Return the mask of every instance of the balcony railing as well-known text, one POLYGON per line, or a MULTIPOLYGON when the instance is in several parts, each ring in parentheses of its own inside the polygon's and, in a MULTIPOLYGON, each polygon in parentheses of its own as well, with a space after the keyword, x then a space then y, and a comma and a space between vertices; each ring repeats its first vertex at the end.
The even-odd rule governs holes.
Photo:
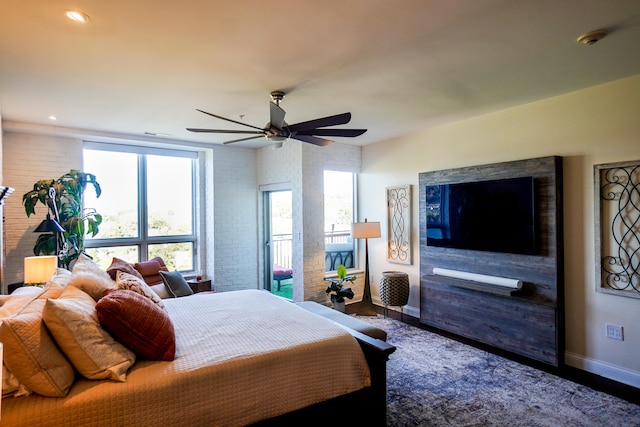
MULTIPOLYGON (((342 232, 331 232, 325 233, 325 265, 326 271, 335 271, 340 264, 344 265, 348 268, 354 267, 354 256, 353 243, 347 230, 342 232)), ((273 236, 272 244, 273 254, 273 263, 286 268, 292 268, 292 234, 278 234, 273 236)))

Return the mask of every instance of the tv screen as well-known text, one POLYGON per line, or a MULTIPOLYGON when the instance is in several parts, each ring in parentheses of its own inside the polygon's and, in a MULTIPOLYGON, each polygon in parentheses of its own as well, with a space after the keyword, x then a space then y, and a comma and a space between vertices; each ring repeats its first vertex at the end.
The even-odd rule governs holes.
POLYGON ((521 254, 536 254, 534 198, 534 182, 533 177, 518 178, 426 186, 426 211, 427 245, 441 247, 521 254))

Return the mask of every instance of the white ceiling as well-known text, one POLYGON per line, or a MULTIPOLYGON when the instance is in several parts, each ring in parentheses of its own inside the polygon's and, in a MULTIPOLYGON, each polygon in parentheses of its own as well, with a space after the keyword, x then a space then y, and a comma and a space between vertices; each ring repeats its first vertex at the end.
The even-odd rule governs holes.
POLYGON ((196 112, 196 108, 261 127, 268 121, 269 92, 277 90, 288 92, 282 104, 288 124, 350 111, 354 119, 344 128, 366 128, 370 131, 355 139, 337 138, 341 142, 364 145, 422 129, 550 97, 640 73, 640 0, 274 0, 192 1, 2 0, 0 7, 0 110, 4 121, 32 123, 134 135, 155 132, 169 134, 171 139, 218 143, 235 138, 231 135, 197 134, 186 131, 186 126, 236 130, 238 126, 196 112), (610 36, 589 47, 575 42, 581 33, 601 28, 610 29, 610 36), (73 5, 91 17, 86 25, 70 22, 63 13, 73 5), (59 117, 55 123, 47 119, 50 114, 59 117))

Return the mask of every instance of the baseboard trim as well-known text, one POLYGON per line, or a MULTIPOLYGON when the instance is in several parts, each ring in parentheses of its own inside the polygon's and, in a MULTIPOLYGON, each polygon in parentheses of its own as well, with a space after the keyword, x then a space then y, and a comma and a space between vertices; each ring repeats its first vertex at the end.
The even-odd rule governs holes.
MULTIPOLYGON (((388 311, 394 311, 398 313, 402 313, 411 317, 418 318, 418 320, 420 316, 420 312, 418 308, 408 305, 406 305, 401 308, 396 306, 388 306, 388 311)), ((372 303, 383 308, 384 310, 384 306, 381 301, 379 297, 372 296, 372 303)))
POLYGON ((604 362, 589 358, 570 352, 565 352, 564 358, 565 364, 581 370, 595 374, 633 387, 640 388, 640 372, 635 371, 624 368, 604 362))

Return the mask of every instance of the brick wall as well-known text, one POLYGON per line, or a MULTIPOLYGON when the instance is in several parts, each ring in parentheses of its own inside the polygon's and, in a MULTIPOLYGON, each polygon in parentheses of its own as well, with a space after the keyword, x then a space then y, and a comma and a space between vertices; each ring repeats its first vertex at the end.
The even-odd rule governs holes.
POLYGON ((214 166, 214 249, 215 282, 216 290, 221 291, 244 289, 255 289, 261 287, 257 285, 258 273, 257 191, 256 180, 256 152, 252 149, 222 146, 215 149, 213 154, 214 166))
MULTIPOLYGON (((324 303, 328 300, 326 294, 324 247, 324 169, 333 170, 358 172, 361 164, 361 147, 336 143, 325 147, 320 147, 291 140, 284 143, 282 148, 275 150, 269 147, 258 150, 257 169, 257 180, 259 185, 268 188, 269 184, 288 183, 292 191, 293 214, 293 301, 312 300, 324 303)), ((260 255, 262 266, 263 250, 260 255)), ((264 279, 260 268, 261 275, 260 280, 264 279)))
MULTIPOLYGON (((200 184, 203 188, 200 208, 201 216, 199 226, 205 243, 200 254, 202 261, 201 267, 220 290, 257 288, 257 203, 255 150, 232 147, 201 147, 205 154, 200 164, 200 184)), ((82 138, 55 136, 55 129, 47 133, 32 134, 28 131, 5 131, 2 143, 4 185, 15 187, 15 192, 6 200, 4 208, 4 238, 6 258, 4 264, 4 294, 8 284, 23 282, 23 257, 33 255, 33 248, 38 235, 32 232, 46 215, 46 207, 36 207, 36 215, 27 218, 22 205, 22 195, 33 188, 33 184, 39 179, 55 179, 74 168, 82 169, 82 138)))
POLYGON ((5 132, 2 143, 3 159, 3 177, 5 184, 16 189, 6 201, 4 207, 4 233, 5 255, 4 285, 22 282, 23 276, 23 258, 33 255, 33 248, 38 236, 33 231, 46 216, 47 210, 44 205, 37 205, 35 214, 27 218, 22 202, 22 195, 33 189, 35 182, 42 179, 55 179, 72 169, 80 169, 82 165, 82 140, 71 138, 9 132, 5 132))
MULTIPOLYGON (((288 183, 292 191, 294 215, 294 300, 315 300, 326 303, 324 275, 324 242, 323 171, 327 169, 359 172, 361 158, 361 147, 339 144, 319 147, 291 140, 275 151, 269 147, 258 150, 218 145, 206 150, 205 160, 201 164, 203 192, 201 229, 204 235, 203 269, 214 281, 216 288, 221 291, 263 288, 262 209, 258 186, 277 183, 288 183)), ((82 168, 82 139, 78 138, 5 131, 2 143, 4 184, 16 188, 15 193, 5 201, 5 251, 6 255, 4 284, 21 282, 23 275, 23 258, 31 255, 37 236, 33 231, 44 217, 46 212, 43 205, 30 219, 26 217, 22 203, 22 195, 31 189, 36 180, 59 177, 73 168, 82 168)))

